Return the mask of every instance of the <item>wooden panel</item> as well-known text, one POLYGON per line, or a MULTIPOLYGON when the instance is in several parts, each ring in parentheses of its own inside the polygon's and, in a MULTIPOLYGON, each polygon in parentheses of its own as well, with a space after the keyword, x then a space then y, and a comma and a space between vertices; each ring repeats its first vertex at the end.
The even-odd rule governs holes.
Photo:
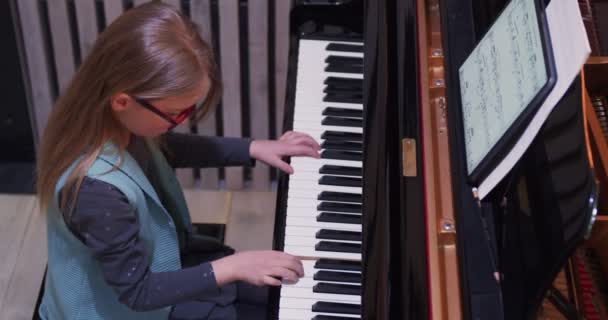
MULTIPOLYGON (((432 55, 431 52, 443 52, 441 40, 441 26, 438 0, 417 0, 417 6, 419 47, 420 57, 420 67, 424 72, 420 72, 421 94, 422 124, 424 140, 420 141, 422 148, 422 166, 425 182, 427 222, 426 229, 428 248, 428 265, 430 277, 429 282, 429 296, 433 319, 454 320, 462 319, 460 288, 458 276, 458 253, 456 239, 458 228, 454 215, 453 196, 450 184, 444 182, 452 180, 449 157, 448 121, 445 112, 447 107, 445 98, 446 92, 445 87, 430 85, 439 77, 443 79, 444 67, 443 56, 432 55)), ((404 164, 404 175, 416 174, 416 168, 411 172, 406 172, 406 164, 404 164)))
POLYGON ((104 5, 106 24, 107 25, 111 24, 119 15, 121 15, 124 10, 122 0, 104 0, 104 5))
MULTIPOLYGON (((269 129, 268 62, 268 2, 262 1, 248 6, 249 72, 250 114, 251 138, 256 139, 269 139, 269 129)), ((261 191, 270 190, 270 170, 268 166, 258 161, 252 172, 252 184, 254 189, 261 191)))
MULTIPOLYGON (((239 37, 239 5, 238 0, 223 0, 218 2, 220 20, 219 24, 221 67, 224 90, 222 102, 223 122, 224 136, 233 137, 239 137, 242 135, 241 122, 241 93, 240 80, 241 82, 239 55, 240 54, 239 37)), ((243 168, 239 167, 234 167, 230 168, 226 168, 226 188, 233 190, 243 189, 243 168)))
POLYGON ((65 0, 48 0, 48 12, 52 41, 55 67, 57 71, 57 78, 60 95, 65 90, 75 71, 75 63, 73 46, 70 29, 69 22, 67 5, 65 0))
POLYGON ((14 269, 19 255, 19 251, 25 235, 25 231, 30 215, 33 210, 35 199, 33 196, 10 196, 2 195, 0 198, 0 255, 3 257, 0 260, 0 314, 4 315, 5 299, 14 269))
POLYGON ((276 192, 269 192, 242 191, 238 192, 232 192, 232 207, 226 228, 226 238, 225 243, 239 251, 248 250, 267 250, 272 249, 273 232, 274 228, 276 192))
POLYGON ((275 78, 276 88, 274 97, 276 106, 276 127, 277 137, 280 137, 283 132, 283 124, 287 76, 289 45, 289 16, 292 4, 292 1, 282 0, 276 0, 275 5, 275 78))
MULTIPOLYGON (((211 13, 210 0, 199 0, 191 2, 190 12, 191 20, 199 26, 202 38, 208 43, 212 45, 211 13)), ((205 189, 217 189, 219 186, 219 169, 209 168, 200 170, 201 183, 201 187, 205 189)), ((210 113, 207 118, 202 121, 197 125, 198 133, 202 135, 211 136, 217 135, 216 121, 216 114, 214 111, 211 115, 210 113)))
POLYGON ((41 214, 35 205, 36 201, 34 196, 0 196, 0 202, 2 206, 2 224, 12 230, 3 230, 1 237, 10 237, 1 243, 13 243, 10 251, 3 255, 3 266, 12 265, 12 270, 3 269, 3 275, 8 275, 10 278, 9 282, 1 287, 2 293, 0 304, 0 319, 32 319, 35 305, 41 285, 47 258, 45 216, 41 214))
POLYGON ((206 223, 227 224, 231 209, 232 193, 233 192, 223 191, 184 190, 184 193, 191 217, 192 223, 206 223))
POLYGON ((20 48, 20 53, 25 61, 27 74, 24 75, 27 82, 29 114, 33 120, 33 135, 35 143, 38 144, 41 135, 46 124, 53 102, 50 84, 49 67, 47 63, 39 9, 37 0, 22 0, 16 1, 20 23, 19 38, 23 38, 23 48, 20 48))
POLYGON ((97 20, 94 0, 82 0, 74 2, 76 10, 79 40, 80 44, 80 51, 81 59, 83 62, 92 48, 97 36, 98 31, 97 24, 97 20))

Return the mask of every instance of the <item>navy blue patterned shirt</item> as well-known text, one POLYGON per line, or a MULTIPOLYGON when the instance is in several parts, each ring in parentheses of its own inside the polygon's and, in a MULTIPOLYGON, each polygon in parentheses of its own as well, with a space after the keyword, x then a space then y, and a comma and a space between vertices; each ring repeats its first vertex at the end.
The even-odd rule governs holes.
MULTIPOLYGON (((129 203, 127 198, 120 190, 108 183, 89 177, 85 177, 78 193, 74 209, 69 217, 63 211, 64 219, 71 232, 85 244, 100 264, 105 280, 117 293, 120 301, 135 310, 144 311, 174 305, 196 299, 217 295, 219 290, 210 263, 206 262, 195 266, 175 271, 163 272, 150 272, 150 258, 146 253, 143 242, 138 236, 140 227, 134 209, 129 203)), ((253 165, 254 161, 249 156, 250 139, 210 137, 173 133, 165 134, 167 149, 164 154, 173 168, 194 167, 213 167, 239 165, 253 165)), ((133 136, 127 150, 143 169, 147 173, 149 152, 141 138, 133 136)))

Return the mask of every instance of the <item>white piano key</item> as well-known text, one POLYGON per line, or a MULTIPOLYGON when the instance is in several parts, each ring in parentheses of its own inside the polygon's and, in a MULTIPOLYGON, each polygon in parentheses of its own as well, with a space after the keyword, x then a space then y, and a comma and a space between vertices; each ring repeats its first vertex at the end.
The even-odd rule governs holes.
POLYGON ((300 180, 294 179, 289 181, 289 188, 291 189, 295 188, 303 190, 313 190, 319 193, 323 191, 329 191, 342 192, 349 193, 362 194, 362 187, 347 187, 343 186, 323 185, 319 185, 318 182, 312 181, 300 180))
MULTIPOLYGON (((361 261, 361 253, 348 253, 316 251, 314 245, 320 241, 314 237, 320 229, 361 231, 361 225, 333 223, 320 223, 316 222, 318 196, 322 191, 361 194, 363 188, 319 185, 318 181, 321 176, 317 171, 324 165, 362 167, 362 162, 329 159, 293 158, 290 163, 296 172, 289 177, 286 213, 285 242, 285 252, 301 256, 361 261)), ((326 41, 302 39, 299 46, 298 70, 295 93, 293 130, 306 133, 319 143, 323 143, 322 134, 326 131, 332 131, 362 133, 362 128, 323 125, 323 111, 328 107, 363 110, 363 104, 323 101, 325 95, 323 91, 326 86, 324 82, 330 76, 345 78, 363 79, 363 74, 328 72, 324 70, 327 65, 324 60, 330 55, 339 56, 364 57, 362 52, 327 51, 326 47, 331 41, 326 41)), ((315 261, 304 260, 305 277, 296 284, 283 287, 280 301, 279 318, 290 320, 310 319, 317 315, 329 315, 360 319, 360 315, 312 312, 312 305, 318 301, 337 302, 347 302, 342 300, 336 301, 330 299, 345 299, 360 304, 360 297, 355 296, 328 294, 319 294, 312 292, 312 287, 318 282, 313 279, 314 273, 320 270, 314 268, 315 261), (285 295, 306 297, 300 298, 285 297, 285 295), (329 298, 320 301, 320 297, 329 298)), ((362 42, 347 42, 346 43, 362 44, 362 42)))
POLYGON ((293 309, 285 308, 279 310, 279 320, 309 320, 313 318, 318 315, 334 316, 356 319, 361 319, 360 315, 341 314, 333 313, 321 313, 300 309, 293 309))
POLYGON ((337 201, 324 201, 318 200, 304 199, 295 197, 291 197, 289 194, 287 202, 288 207, 297 208, 317 208, 317 206, 324 202, 340 203, 349 204, 362 204, 359 202, 337 201))
POLYGON ((352 303, 360 303, 361 299, 361 295, 330 294, 332 293, 321 293, 313 292, 310 288, 287 287, 282 287, 281 290, 281 297, 294 298, 305 298, 318 300, 323 301, 349 302, 352 303))
MULTIPOLYGON (((329 302, 340 302, 331 300, 322 300, 302 298, 286 297, 281 299, 280 304, 280 308, 291 309, 309 310, 312 311, 312 307, 315 303, 320 301, 329 302)), ((354 302, 341 302, 342 303, 349 303, 355 305, 360 305, 360 303, 354 302)))
POLYGON ((290 285, 284 284, 283 283, 282 288, 290 287, 294 287, 304 289, 308 288, 311 292, 313 287, 320 282, 326 283, 339 284, 358 285, 362 285, 359 283, 340 282, 332 281, 322 281, 314 280, 311 275, 311 277, 304 277, 299 279, 297 283, 293 284, 288 284, 290 285))
POLYGON ((288 253, 292 255, 310 257, 326 258, 351 260, 360 261, 361 259, 361 253, 348 253, 338 252, 322 251, 318 251, 313 247, 297 246, 293 246, 285 246, 284 252, 288 253))
POLYGON ((331 222, 317 222, 315 218, 291 217, 288 212, 286 221, 286 225, 289 226, 312 227, 324 229, 341 230, 362 232, 362 226, 357 224, 329 223, 331 222))
MULTIPOLYGON (((285 245, 296 246, 309 246, 313 247, 318 243, 325 240, 308 237, 303 237, 289 236, 285 238, 285 245)), ((350 243, 361 244, 361 241, 348 241, 330 240, 326 240, 328 241, 344 243, 350 243)))
POLYGON ((303 207, 289 206, 289 204, 286 211, 288 216, 293 217, 297 217, 311 219, 316 219, 318 215, 322 212, 334 213, 339 214, 348 215, 353 218, 359 218, 362 216, 361 213, 353 213, 349 212, 347 213, 334 210, 320 210, 315 206, 303 207))
POLYGON ((294 131, 309 132, 316 133, 314 132, 322 133, 326 131, 336 131, 354 133, 363 133, 363 128, 351 127, 343 127, 339 126, 323 125, 321 123, 307 122, 309 123, 303 122, 298 122, 293 125, 294 131))
POLYGON ((325 165, 346 166, 353 167, 357 167, 362 168, 362 162, 353 160, 344 160, 330 159, 320 158, 320 159, 305 157, 296 157, 291 159, 291 165, 295 167, 303 166, 308 166, 312 167, 316 166, 320 168, 321 166, 325 165))

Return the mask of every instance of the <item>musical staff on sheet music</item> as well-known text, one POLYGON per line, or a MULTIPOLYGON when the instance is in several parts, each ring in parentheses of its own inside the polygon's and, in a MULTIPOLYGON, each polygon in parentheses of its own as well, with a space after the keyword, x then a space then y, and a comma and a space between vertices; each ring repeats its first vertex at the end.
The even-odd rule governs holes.
POLYGON ((467 166, 469 174, 474 170, 525 109, 548 80, 534 0, 513 0, 493 25, 461 67, 459 71, 461 88, 463 120, 467 166))

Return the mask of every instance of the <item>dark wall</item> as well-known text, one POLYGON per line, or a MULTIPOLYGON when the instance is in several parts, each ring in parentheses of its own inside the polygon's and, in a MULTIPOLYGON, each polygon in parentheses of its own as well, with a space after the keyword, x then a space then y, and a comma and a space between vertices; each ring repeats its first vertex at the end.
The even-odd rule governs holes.
POLYGON ((0 1, 0 41, 3 45, 0 51, 0 86, 2 94, 2 100, 0 104, 0 164, 11 162, 34 162, 34 145, 23 80, 16 42, 15 25, 12 18, 9 1, 0 1))

